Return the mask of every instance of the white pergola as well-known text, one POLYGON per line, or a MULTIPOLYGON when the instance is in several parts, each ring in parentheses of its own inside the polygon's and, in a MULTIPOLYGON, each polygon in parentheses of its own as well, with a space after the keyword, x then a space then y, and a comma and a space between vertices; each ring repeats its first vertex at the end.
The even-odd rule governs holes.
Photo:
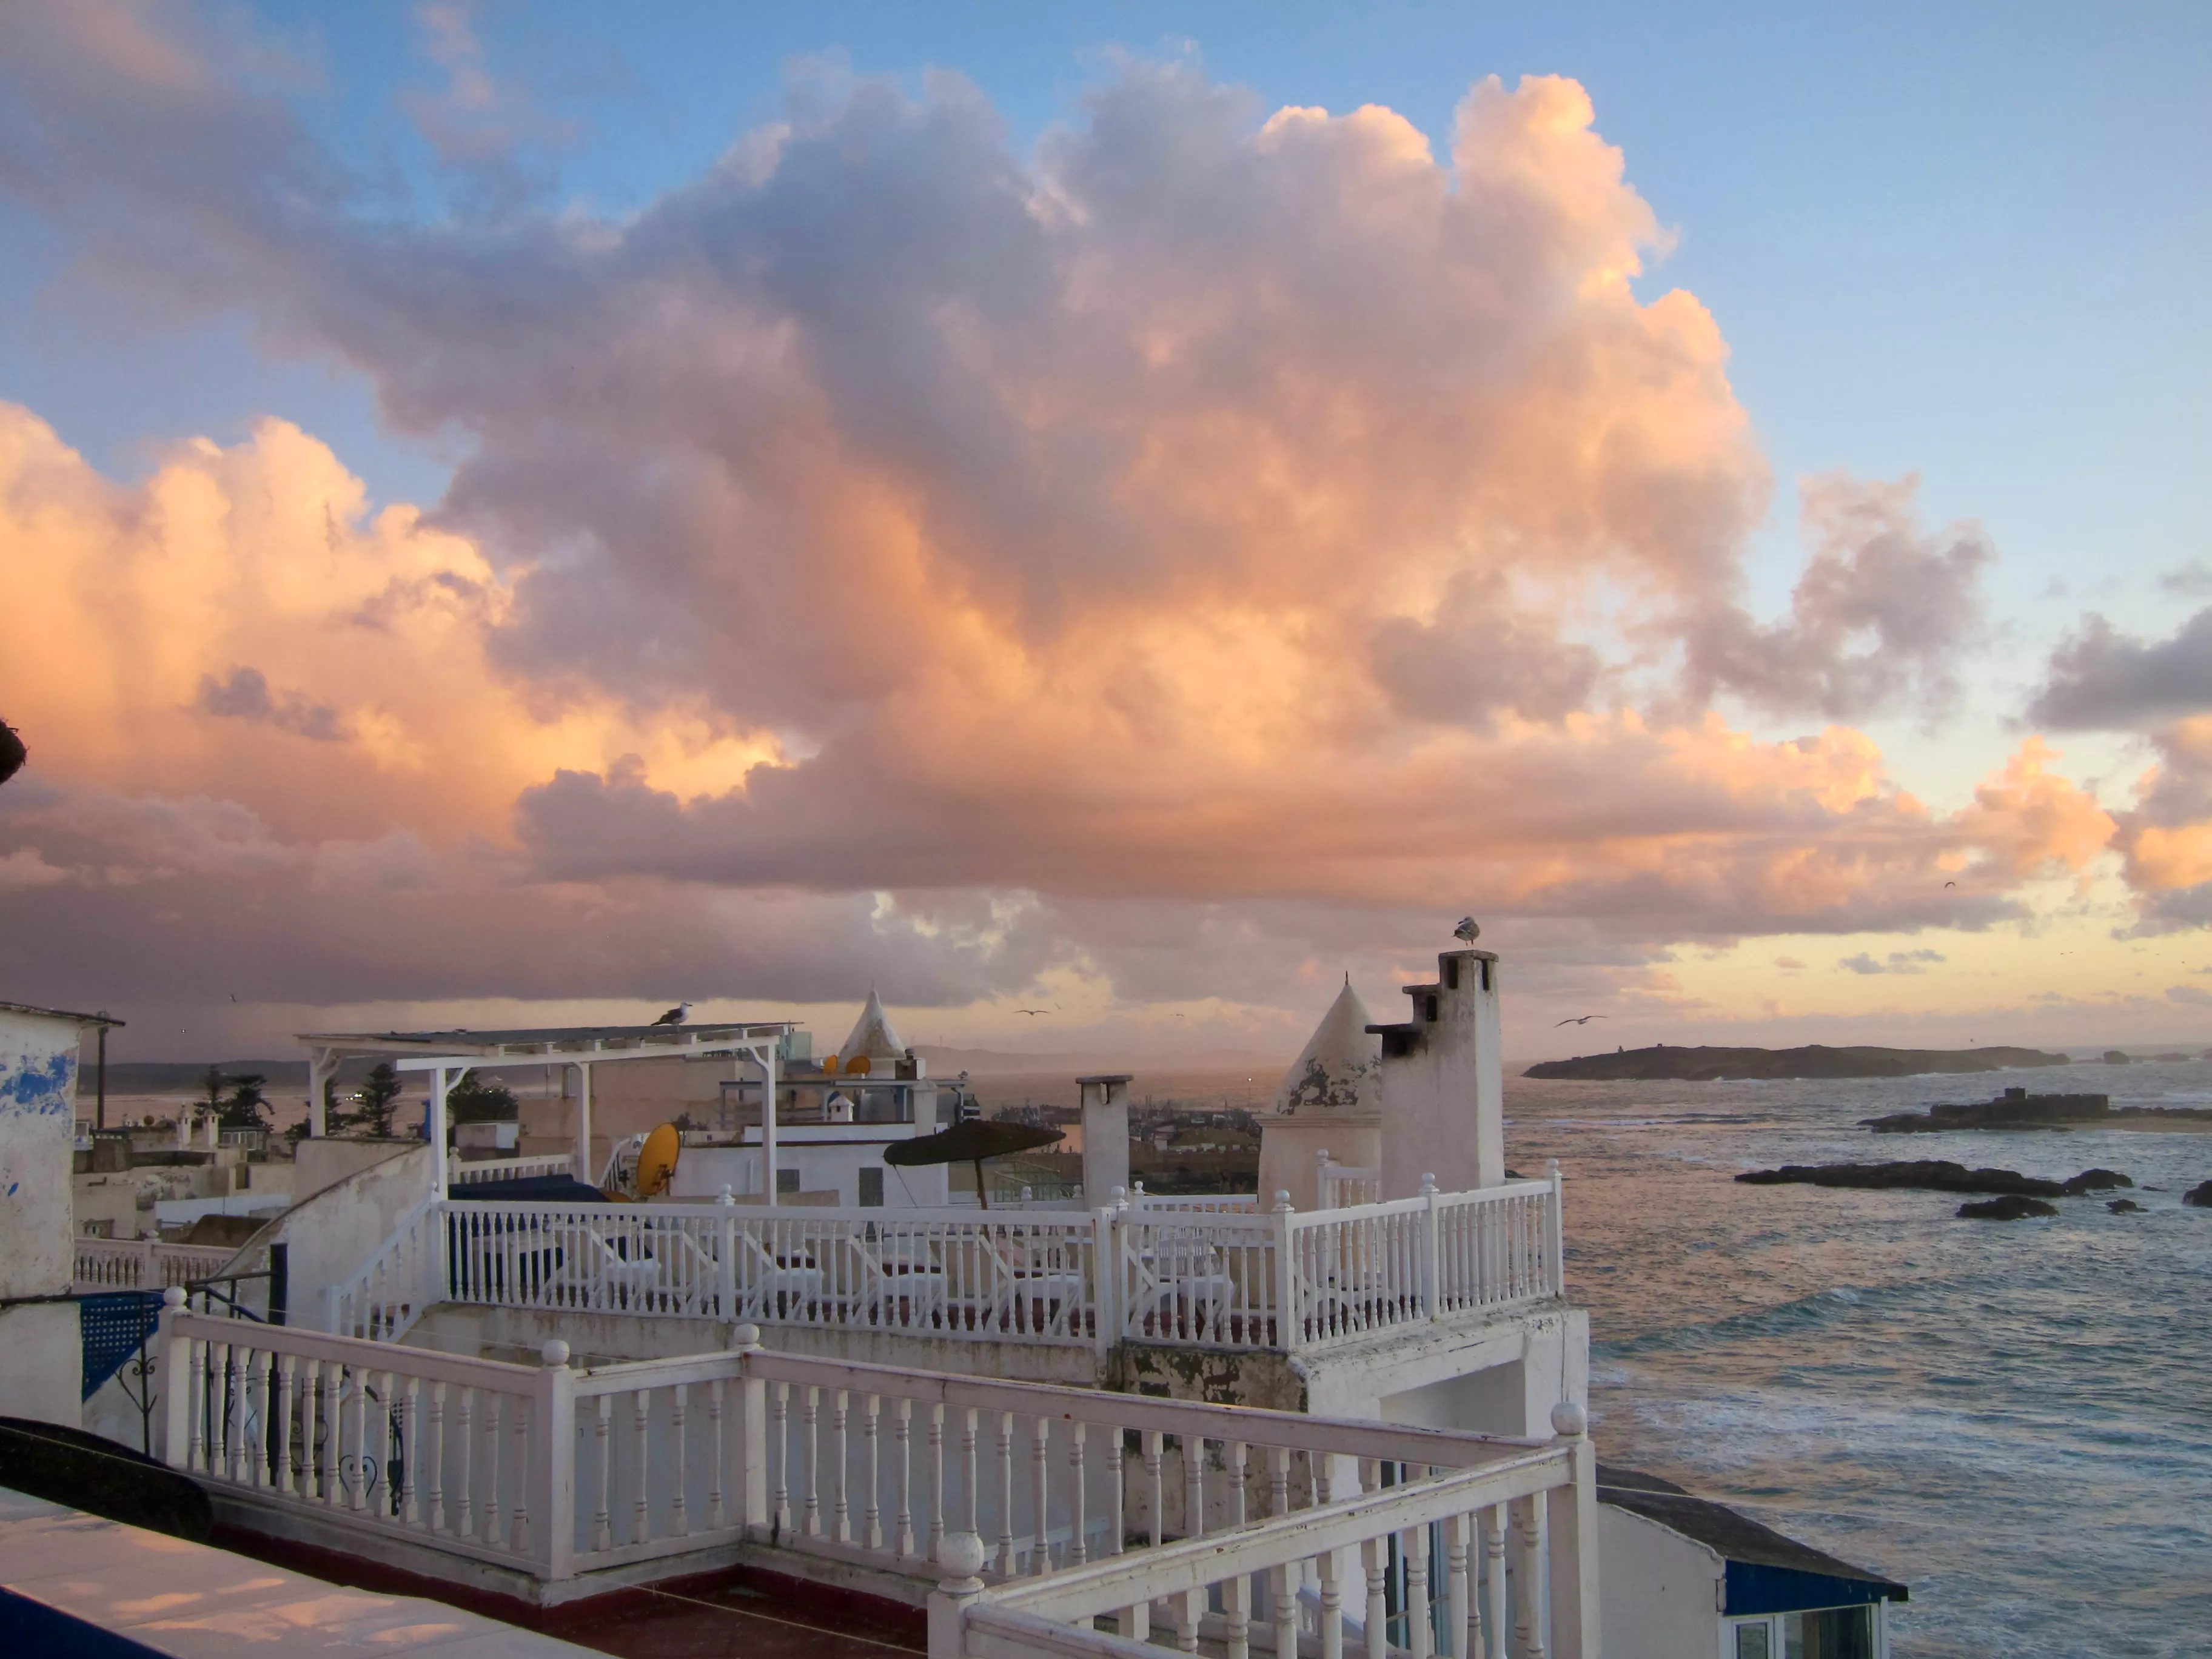
POLYGON ((580 1075, 580 1110, 574 1169, 578 1180, 590 1182, 592 1073, 596 1065, 670 1058, 748 1057, 762 1068, 767 1110, 762 1113, 765 1204, 776 1205, 777 1137, 775 1109, 779 1042, 797 1027, 788 1021, 745 1024, 554 1028, 526 1030, 299 1035, 310 1056, 309 1130, 317 1138, 325 1133, 324 1095, 343 1062, 352 1058, 369 1058, 389 1063, 398 1072, 428 1073, 431 1079, 430 1142, 437 1150, 434 1179, 439 1197, 447 1195, 447 1096, 469 1070, 558 1065, 575 1066, 580 1075))

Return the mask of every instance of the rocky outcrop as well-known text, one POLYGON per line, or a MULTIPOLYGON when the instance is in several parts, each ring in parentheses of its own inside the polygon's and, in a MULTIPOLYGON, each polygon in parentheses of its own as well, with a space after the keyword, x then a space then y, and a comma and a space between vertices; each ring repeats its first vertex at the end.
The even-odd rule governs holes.
POLYGON ((1850 1164, 1815 1166, 1792 1165, 1740 1174, 1735 1180, 1745 1184, 1808 1184, 1832 1188, 1929 1190, 1965 1194, 1989 1194, 2042 1198, 2067 1195, 2064 1183, 2026 1176, 2014 1170, 1989 1168, 1972 1170, 1949 1161, 1922 1160, 1880 1164, 1850 1164))
POLYGON ((2094 1168, 2074 1176, 2063 1184, 2067 1195, 2081 1195, 2093 1192, 2133 1188, 2135 1184, 2130 1177, 2118 1172, 2100 1168, 2094 1168))
POLYGON ((2056 1217, 2059 1212, 2055 1206, 2034 1198, 2012 1194, 1979 1202, 1972 1202, 1960 1206, 1956 1214, 1960 1218, 2002 1220, 2056 1217))
POLYGON ((2136 1213, 2142 1212, 2143 1207, 2131 1200, 2121 1199, 2111 1201, 2106 1206, 2109 1212, 2117 1214, 2136 1213))
POLYGON ((2209 1180, 2185 1192, 2181 1201, 2185 1205, 2212 1208, 2212 1180, 2209 1180))
POLYGON ((1977 1128, 2043 1127, 2056 1124, 2088 1121, 2104 1118, 2110 1111, 2109 1097, 2104 1094, 2034 1095, 2024 1088, 2013 1088, 1994 1101, 1972 1103, 1940 1103, 1929 1107, 1925 1113, 1904 1112, 1863 1121, 1861 1125, 1880 1133, 1931 1133, 1977 1128))
POLYGON ((1523 1073, 1529 1078, 1573 1080, 1724 1080, 1897 1077, 1930 1073, 1961 1073, 2068 1065, 2069 1056, 2024 1048, 1996 1047, 1960 1051, 1814 1045, 1782 1050, 1750 1048, 1684 1047, 1660 1046, 1536 1064, 1523 1073))

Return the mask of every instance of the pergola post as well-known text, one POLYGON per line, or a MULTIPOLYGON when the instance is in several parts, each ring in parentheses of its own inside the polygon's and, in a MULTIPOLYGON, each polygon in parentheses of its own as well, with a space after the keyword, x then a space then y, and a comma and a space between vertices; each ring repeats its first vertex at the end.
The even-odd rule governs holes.
POLYGON ((770 1207, 778 1206, 777 1074, 776 1065, 776 1040, 772 1037, 763 1048, 755 1050, 760 1058, 765 1080, 763 1109, 763 1129, 764 1205, 770 1207))
POLYGON ((450 1089, 448 1068, 441 1065, 434 1069, 429 1124, 429 1137, 434 1151, 434 1189, 435 1196, 441 1201, 449 1196, 450 1176, 447 1146, 447 1096, 450 1089))
POLYGON ((312 1138, 324 1138, 327 1130, 325 1101, 328 1087, 337 1073, 339 1062, 330 1048, 319 1047, 311 1051, 309 1081, 310 1090, 308 1119, 312 1138))
POLYGON ((578 1124, 574 1166, 576 1180, 592 1185, 592 1064, 587 1061, 575 1063, 580 1079, 578 1124))

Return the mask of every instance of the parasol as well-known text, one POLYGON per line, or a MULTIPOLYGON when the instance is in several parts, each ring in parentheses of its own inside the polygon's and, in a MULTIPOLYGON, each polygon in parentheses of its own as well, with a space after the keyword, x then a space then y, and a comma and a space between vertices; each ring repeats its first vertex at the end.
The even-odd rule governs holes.
POLYGON ((971 1120, 933 1134, 889 1146, 883 1155, 885 1164, 903 1167, 970 1162, 975 1169, 979 1201, 988 1210, 988 1192, 982 1178, 981 1164, 984 1160, 1033 1150, 1063 1140, 1064 1131, 1028 1127, 1014 1124, 971 1120))

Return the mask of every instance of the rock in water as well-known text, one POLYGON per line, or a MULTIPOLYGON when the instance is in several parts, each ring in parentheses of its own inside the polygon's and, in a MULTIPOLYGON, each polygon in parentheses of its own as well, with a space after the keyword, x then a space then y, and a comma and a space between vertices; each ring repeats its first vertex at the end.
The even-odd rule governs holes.
POLYGON ((2142 1212, 2142 1206, 2130 1200, 2120 1199, 2111 1201, 2107 1206, 2108 1211, 2116 1214, 2136 1213, 2142 1212))
POLYGON ((2133 1188, 2135 1183, 2124 1175, 2101 1168, 2092 1168, 2063 1182, 2064 1192, 2069 1195, 2080 1195, 2094 1191, 2133 1188))
POLYGON ((2212 1208, 2212 1180, 2209 1180, 2185 1193, 2182 1201, 2185 1205, 2212 1208))
POLYGON ((2037 1199, 2014 1194, 2009 1194, 1984 1201, 1962 1205, 1956 1212, 1960 1218, 2002 1220, 2054 1217, 2060 1213, 2054 1206, 2037 1199))
POLYGON ((1989 1168, 1971 1170, 1958 1164, 1938 1159, 1877 1164, 1848 1164, 1818 1166, 1788 1165, 1778 1170, 1746 1172, 1735 1177, 1739 1182, 1760 1185, 1800 1183, 1826 1187, 1876 1189, 1920 1189, 1967 1194, 1993 1194, 2055 1198, 2066 1193, 2062 1183, 2023 1176, 2016 1171, 1989 1168))

